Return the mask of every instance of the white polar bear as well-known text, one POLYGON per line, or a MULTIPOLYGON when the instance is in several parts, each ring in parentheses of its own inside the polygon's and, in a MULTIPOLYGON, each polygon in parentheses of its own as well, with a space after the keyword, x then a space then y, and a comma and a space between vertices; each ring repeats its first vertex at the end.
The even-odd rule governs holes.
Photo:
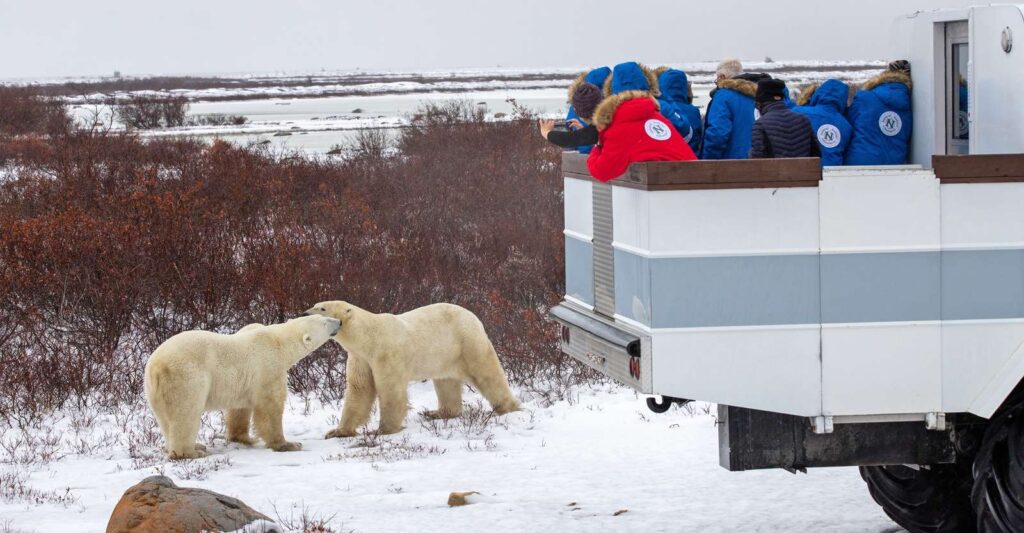
POLYGON ((372 313, 343 301, 319 302, 306 312, 311 315, 324 315, 341 321, 341 328, 334 339, 348 352, 347 382, 341 419, 337 428, 327 433, 326 438, 349 437, 357 434, 357 429, 367 423, 375 399, 379 396, 381 417, 378 431, 383 434, 395 433, 402 430, 408 407, 407 388, 410 381, 432 379, 438 399, 438 410, 426 413, 435 418, 453 418, 462 415, 462 384, 467 381, 479 390, 498 414, 519 410, 519 403, 511 392, 500 362, 481 322, 472 312, 453 304, 436 304, 423 307, 398 315, 372 313))
POLYGON ((329 340, 340 328, 339 321, 328 317, 306 316, 280 324, 265 326, 252 323, 236 333, 227 335, 204 331, 187 331, 174 336, 159 346, 150 357, 145 368, 144 386, 147 400, 165 437, 167 452, 172 459, 205 457, 205 447, 196 443, 202 413, 214 410, 225 411, 228 441, 253 444, 249 434, 250 417, 254 419, 255 432, 269 448, 278 451, 301 450, 301 444, 285 442, 282 425, 282 416, 287 393, 287 372, 293 365, 329 340))

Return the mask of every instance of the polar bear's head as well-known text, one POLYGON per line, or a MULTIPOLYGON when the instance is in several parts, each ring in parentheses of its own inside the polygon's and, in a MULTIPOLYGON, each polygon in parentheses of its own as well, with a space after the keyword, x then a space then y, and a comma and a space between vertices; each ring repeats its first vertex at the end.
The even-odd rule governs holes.
POLYGON ((337 335, 337 340, 341 340, 345 337, 351 337, 354 329, 352 326, 359 322, 360 318, 370 314, 356 306, 344 301, 337 300, 317 303, 305 312, 306 315, 331 317, 341 322, 340 330, 337 335))
POLYGON ((311 352, 330 340, 337 333, 341 326, 340 321, 327 316, 315 315, 291 319, 286 324, 294 331, 300 332, 302 336, 301 341, 304 348, 311 352))

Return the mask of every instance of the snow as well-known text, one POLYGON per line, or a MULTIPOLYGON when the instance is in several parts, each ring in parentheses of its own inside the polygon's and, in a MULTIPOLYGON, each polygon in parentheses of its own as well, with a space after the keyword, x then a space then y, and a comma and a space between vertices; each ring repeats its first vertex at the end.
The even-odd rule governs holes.
MULTIPOLYGON (((223 431, 219 415, 214 415, 202 438, 210 447, 211 457, 183 464, 165 462, 159 454, 160 437, 152 432, 152 419, 143 406, 127 406, 119 412, 99 414, 93 410, 60 413, 32 431, 37 450, 21 445, 20 463, 26 463, 45 450, 53 462, 0 464, 0 474, 22 472, 28 485, 38 491, 72 495, 73 504, 0 500, 0 515, 14 528, 41 532, 102 531, 112 509, 124 490, 147 476, 162 472, 181 486, 200 487, 236 497, 269 516, 293 521, 303 512, 326 519, 338 531, 380 532, 534 531, 768 531, 889 532, 898 530, 872 501, 855 468, 820 469, 796 476, 780 470, 730 473, 718 466, 717 430, 712 406, 675 407, 665 415, 650 414, 637 394, 611 385, 579 390, 569 399, 551 404, 522 392, 524 411, 485 421, 483 405, 477 393, 466 393, 467 415, 455 421, 430 422, 417 413, 436 404, 430 383, 412 384, 409 397, 413 406, 404 432, 387 437, 323 440, 323 434, 337 423, 338 408, 292 395, 283 421, 286 437, 303 443, 303 451, 279 454, 259 447, 247 448, 210 436, 223 431), (454 491, 478 491, 467 506, 448 508, 447 497, 454 491)), ((23 435, 12 428, 0 436, 0 460, 12 460, 3 450, 23 435)))

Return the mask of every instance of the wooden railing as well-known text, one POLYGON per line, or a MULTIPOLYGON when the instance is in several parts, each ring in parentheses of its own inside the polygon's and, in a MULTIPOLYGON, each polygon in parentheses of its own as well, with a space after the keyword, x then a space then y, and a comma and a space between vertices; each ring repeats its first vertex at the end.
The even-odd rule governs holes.
MULTIPOLYGON (((819 158, 795 158, 791 159, 768 159, 633 163, 624 175, 610 182, 613 185, 640 189, 650 191, 750 188, 817 187, 822 175, 819 158)), ((587 155, 568 152, 563 154, 562 163, 563 174, 568 177, 587 180, 592 180, 586 164, 587 155)))
POLYGON ((1020 182, 1024 181, 1024 154, 1008 154, 1004 155, 988 155, 934 156, 932 161, 935 173, 942 183, 991 183, 1020 182))

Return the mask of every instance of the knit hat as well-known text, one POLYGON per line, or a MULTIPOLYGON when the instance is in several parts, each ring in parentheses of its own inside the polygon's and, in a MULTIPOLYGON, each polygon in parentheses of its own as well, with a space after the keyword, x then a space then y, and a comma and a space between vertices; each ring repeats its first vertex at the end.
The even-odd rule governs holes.
POLYGON ((901 72, 909 74, 911 71, 911 67, 909 61, 905 60, 897 60, 889 63, 887 69, 892 72, 901 72))
POLYGON ((761 103, 769 102, 783 99, 785 95, 785 82, 775 79, 766 79, 758 82, 755 99, 756 102, 761 103))
POLYGON ((572 105, 578 115, 585 120, 589 120, 600 103, 603 97, 601 89, 595 85, 590 83, 582 83, 577 88, 572 98, 572 105))

